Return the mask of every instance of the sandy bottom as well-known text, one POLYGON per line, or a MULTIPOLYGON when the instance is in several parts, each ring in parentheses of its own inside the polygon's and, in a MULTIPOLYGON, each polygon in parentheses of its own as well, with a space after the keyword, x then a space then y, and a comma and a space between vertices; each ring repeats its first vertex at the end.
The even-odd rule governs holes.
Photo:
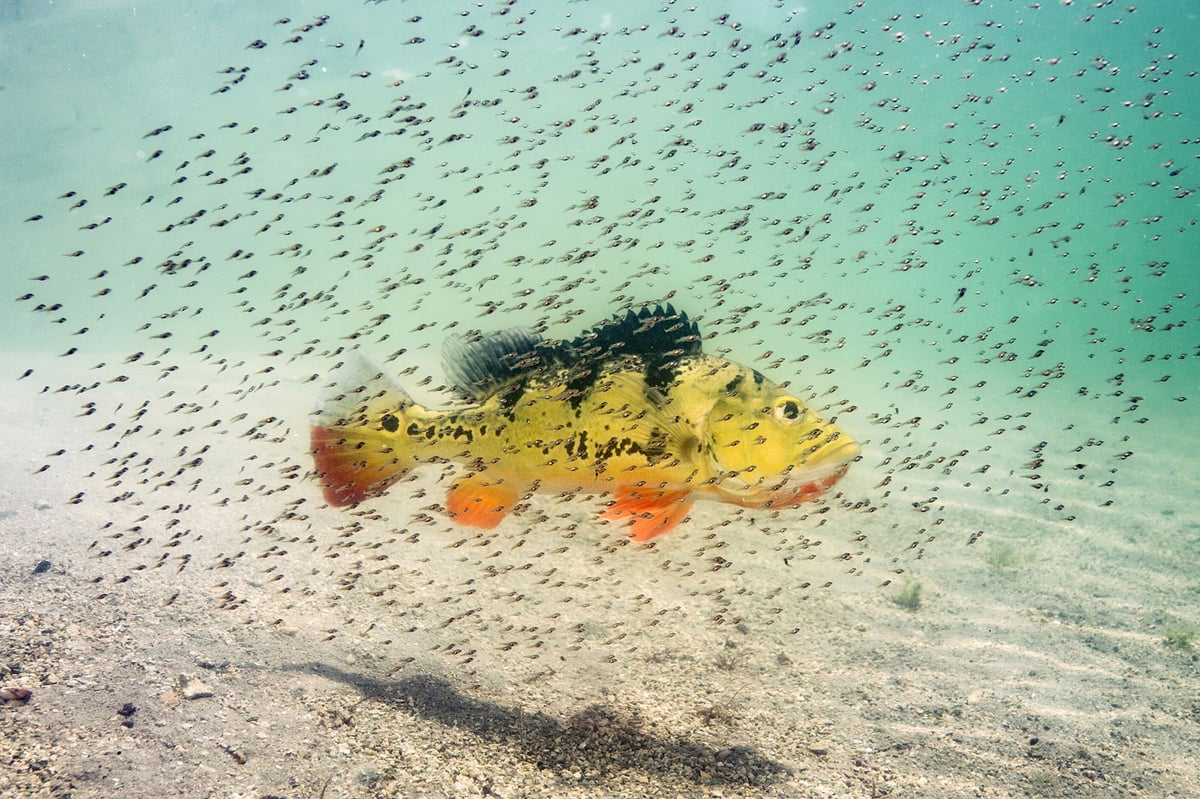
MULTIPOLYGON (((896 586, 881 591, 872 580, 815 592, 791 605, 753 587, 779 565, 743 574, 745 623, 719 623, 689 611, 687 583, 664 600, 682 608, 661 629, 625 615, 633 579, 613 585, 611 619, 596 601, 589 612, 614 626, 629 618, 631 638, 605 635, 578 646, 496 648, 506 633, 466 632, 453 652, 430 631, 405 637, 382 604, 353 597, 331 613, 297 599, 286 606, 264 585, 224 584, 213 569, 158 570, 121 584, 92 581, 109 568, 88 551, 102 506, 65 504, 74 487, 29 477, 71 431, 9 421, 0 510, 0 688, 28 688, 32 696, 0 706, 0 795, 58 797, 503 797, 1200 797, 1200 662, 1188 635, 1200 627, 1200 530, 1183 476, 1122 492, 1119 514, 1098 511, 1067 526, 969 504, 946 507, 947 529, 909 573, 920 586, 919 600, 902 607, 896 586), (964 544, 975 528, 989 531, 981 542, 964 544), (465 659, 459 650, 474 643, 482 654, 465 659), (230 611, 228 591, 244 598, 230 611)), ((518 574, 507 582, 534 597, 542 588, 518 574)), ((234 532, 211 529, 209 539, 237 546, 234 532)), ((448 558, 456 551, 435 538, 429 556, 448 558)), ((634 572, 637 551, 608 558, 634 572)), ((694 550, 698 532, 677 539, 694 550)), ((716 506, 698 511, 719 520, 716 506)))

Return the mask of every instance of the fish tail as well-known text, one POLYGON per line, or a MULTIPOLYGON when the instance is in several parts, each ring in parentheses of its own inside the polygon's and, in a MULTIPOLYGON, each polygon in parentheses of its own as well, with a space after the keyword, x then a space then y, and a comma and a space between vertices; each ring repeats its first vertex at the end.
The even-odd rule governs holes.
POLYGON ((353 353, 350 360, 336 371, 332 389, 311 421, 311 446, 318 479, 326 501, 333 506, 349 506, 380 495, 415 466, 419 461, 407 431, 409 424, 406 418, 424 412, 404 390, 386 375, 380 366, 361 354, 353 353))

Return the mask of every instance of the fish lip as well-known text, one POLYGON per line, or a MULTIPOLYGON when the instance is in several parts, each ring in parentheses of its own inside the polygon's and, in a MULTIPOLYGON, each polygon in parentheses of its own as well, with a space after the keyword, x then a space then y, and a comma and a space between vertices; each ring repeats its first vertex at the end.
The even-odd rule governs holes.
POLYGON ((861 446, 853 440, 843 442, 830 452, 824 454, 817 460, 821 468, 826 468, 827 464, 836 466, 844 471, 851 464, 861 455, 861 446))

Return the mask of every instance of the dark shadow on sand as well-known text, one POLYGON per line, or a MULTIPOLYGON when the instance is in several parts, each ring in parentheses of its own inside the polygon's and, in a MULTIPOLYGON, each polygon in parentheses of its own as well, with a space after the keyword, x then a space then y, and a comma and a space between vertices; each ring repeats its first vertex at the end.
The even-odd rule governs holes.
POLYGON ((307 672, 351 686, 364 696, 450 727, 469 730, 484 740, 509 747, 540 769, 577 772, 586 780, 598 780, 622 770, 640 771, 657 779, 674 777, 699 784, 765 786, 791 773, 785 765, 762 756, 748 746, 716 750, 683 738, 660 737, 644 730, 640 718, 604 704, 593 705, 563 722, 545 714, 465 696, 445 680, 424 674, 393 681, 383 681, 316 662, 282 667, 287 671, 307 672))

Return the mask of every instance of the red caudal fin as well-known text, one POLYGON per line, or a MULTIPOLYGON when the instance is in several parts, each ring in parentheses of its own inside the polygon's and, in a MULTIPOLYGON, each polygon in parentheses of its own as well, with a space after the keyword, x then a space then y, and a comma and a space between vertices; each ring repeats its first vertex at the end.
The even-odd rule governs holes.
POLYGON ((602 517, 613 523, 620 525, 629 532, 634 540, 640 542, 649 540, 667 532, 684 520, 692 505, 688 491, 663 491, 620 487, 614 493, 614 502, 602 511, 602 517))
POLYGON ((362 426, 352 427, 329 427, 313 426, 311 430, 312 453, 325 500, 333 506, 349 506, 381 494, 409 469, 393 452, 390 443, 376 431, 362 426))
POLYGON ((336 374, 334 383, 320 410, 312 417, 311 436, 311 452, 325 500, 333 506, 349 506, 379 495, 414 466, 416 461, 406 429, 405 415, 417 408, 409 396, 384 376, 381 369, 363 356, 353 355, 353 362, 342 367, 336 374))

